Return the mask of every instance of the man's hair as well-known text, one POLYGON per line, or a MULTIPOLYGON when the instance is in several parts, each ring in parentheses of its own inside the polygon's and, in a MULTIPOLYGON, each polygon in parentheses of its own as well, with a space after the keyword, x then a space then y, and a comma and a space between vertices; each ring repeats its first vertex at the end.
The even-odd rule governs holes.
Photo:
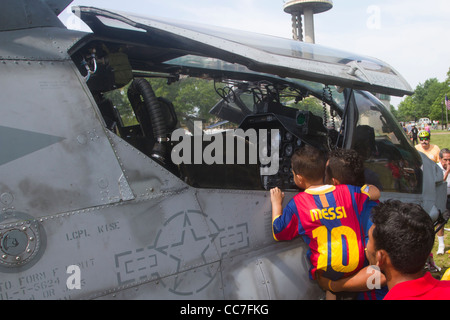
POLYGON ((372 209, 372 221, 375 226, 373 230, 373 237, 376 250, 384 250, 388 253, 394 268, 398 271, 404 274, 413 274, 418 272, 423 269, 427 259, 433 247, 435 236, 433 223, 430 217, 424 209, 419 204, 403 203, 397 200, 389 200, 380 204, 372 209))
POLYGON ((449 153, 450 153, 450 150, 446 148, 442 148, 444 149, 441 149, 439 155, 439 156, 441 160, 444 156, 444 154, 449 153))
POLYGON ((301 148, 296 150, 293 155, 291 159, 291 165, 295 174, 301 175, 309 181, 316 181, 324 178, 326 160, 324 152, 323 152, 316 148, 309 145, 306 145, 301 148))
POLYGON ((354 150, 337 149, 330 152, 329 157, 329 161, 328 165, 326 169, 326 174, 329 179, 334 178, 338 180, 342 184, 358 186, 362 187, 365 183, 364 168, 364 164, 362 159, 360 155, 354 150))

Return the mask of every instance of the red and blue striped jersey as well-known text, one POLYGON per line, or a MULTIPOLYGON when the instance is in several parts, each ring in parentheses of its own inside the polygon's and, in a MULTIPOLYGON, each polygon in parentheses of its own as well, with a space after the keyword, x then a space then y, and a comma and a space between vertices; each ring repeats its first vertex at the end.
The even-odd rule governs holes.
POLYGON ((331 186, 327 185, 313 189, 309 189, 296 195, 283 210, 283 214, 275 219, 273 223, 274 238, 278 241, 291 240, 300 235, 309 246, 308 255, 312 265, 310 272, 310 278, 316 279, 315 275, 318 270, 322 271, 324 277, 335 280, 348 276, 355 273, 364 267, 365 259, 365 246, 368 239, 368 232, 371 226, 370 211, 377 203, 370 200, 368 193, 364 191, 367 186, 361 187, 346 185, 331 186))

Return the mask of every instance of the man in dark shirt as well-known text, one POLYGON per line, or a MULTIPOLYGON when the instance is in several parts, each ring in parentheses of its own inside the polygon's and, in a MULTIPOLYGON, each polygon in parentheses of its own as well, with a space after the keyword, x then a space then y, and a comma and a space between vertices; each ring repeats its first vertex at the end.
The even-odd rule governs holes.
POLYGON ((419 132, 415 125, 413 125, 410 133, 413 140, 413 144, 415 145, 418 144, 418 132, 419 132))

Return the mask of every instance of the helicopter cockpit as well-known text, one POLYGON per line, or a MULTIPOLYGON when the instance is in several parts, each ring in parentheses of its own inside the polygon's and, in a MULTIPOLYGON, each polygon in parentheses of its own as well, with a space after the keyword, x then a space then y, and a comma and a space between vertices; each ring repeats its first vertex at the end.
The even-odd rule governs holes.
MULTIPOLYGON (((393 69, 377 61, 309 47, 305 43, 288 48, 277 38, 268 38, 273 42, 234 38, 236 34, 218 34, 202 27, 126 16, 94 8, 77 7, 73 10, 95 31, 75 45, 70 52, 96 101, 107 128, 191 186, 201 188, 264 190, 277 186, 286 190, 296 190, 290 166, 290 158, 295 149, 307 143, 327 151, 337 148, 353 148, 359 151, 366 161, 367 180, 384 191, 422 193, 421 158, 411 145, 395 120, 382 103, 364 89, 400 95, 409 91, 393 69), (177 87, 185 94, 162 97, 163 87, 182 84, 193 78, 207 82, 216 99, 210 102, 210 113, 214 122, 205 123, 196 113, 184 111, 190 95, 201 94, 195 83, 189 92, 177 87), (121 104, 131 105, 131 112, 124 114, 119 111, 121 104), (249 40, 244 53, 255 54, 252 58, 239 53, 244 42, 249 40), (224 42, 231 40, 236 47, 227 48, 224 42), (292 65, 292 59, 301 59, 301 64, 292 65), (255 43, 272 44, 260 49, 255 43), (261 152, 272 161, 262 161, 261 152), (273 166, 277 171, 266 173, 273 166), (134 123, 128 124, 130 117, 134 119, 134 123), (390 85, 382 88, 384 82, 390 85)), ((210 96, 201 91, 202 96, 210 96)))

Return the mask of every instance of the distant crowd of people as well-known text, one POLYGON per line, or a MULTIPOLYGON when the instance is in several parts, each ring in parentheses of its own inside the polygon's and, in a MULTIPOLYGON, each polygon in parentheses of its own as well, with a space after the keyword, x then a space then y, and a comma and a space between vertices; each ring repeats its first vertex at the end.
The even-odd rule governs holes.
POLYGON ((438 127, 439 122, 437 121, 433 121, 433 123, 423 122, 421 124, 417 125, 414 123, 402 124, 403 129, 408 137, 410 138, 414 145, 416 145, 420 142, 418 142, 419 133, 423 131, 424 131, 428 132, 431 136, 431 129, 436 130, 438 127))

